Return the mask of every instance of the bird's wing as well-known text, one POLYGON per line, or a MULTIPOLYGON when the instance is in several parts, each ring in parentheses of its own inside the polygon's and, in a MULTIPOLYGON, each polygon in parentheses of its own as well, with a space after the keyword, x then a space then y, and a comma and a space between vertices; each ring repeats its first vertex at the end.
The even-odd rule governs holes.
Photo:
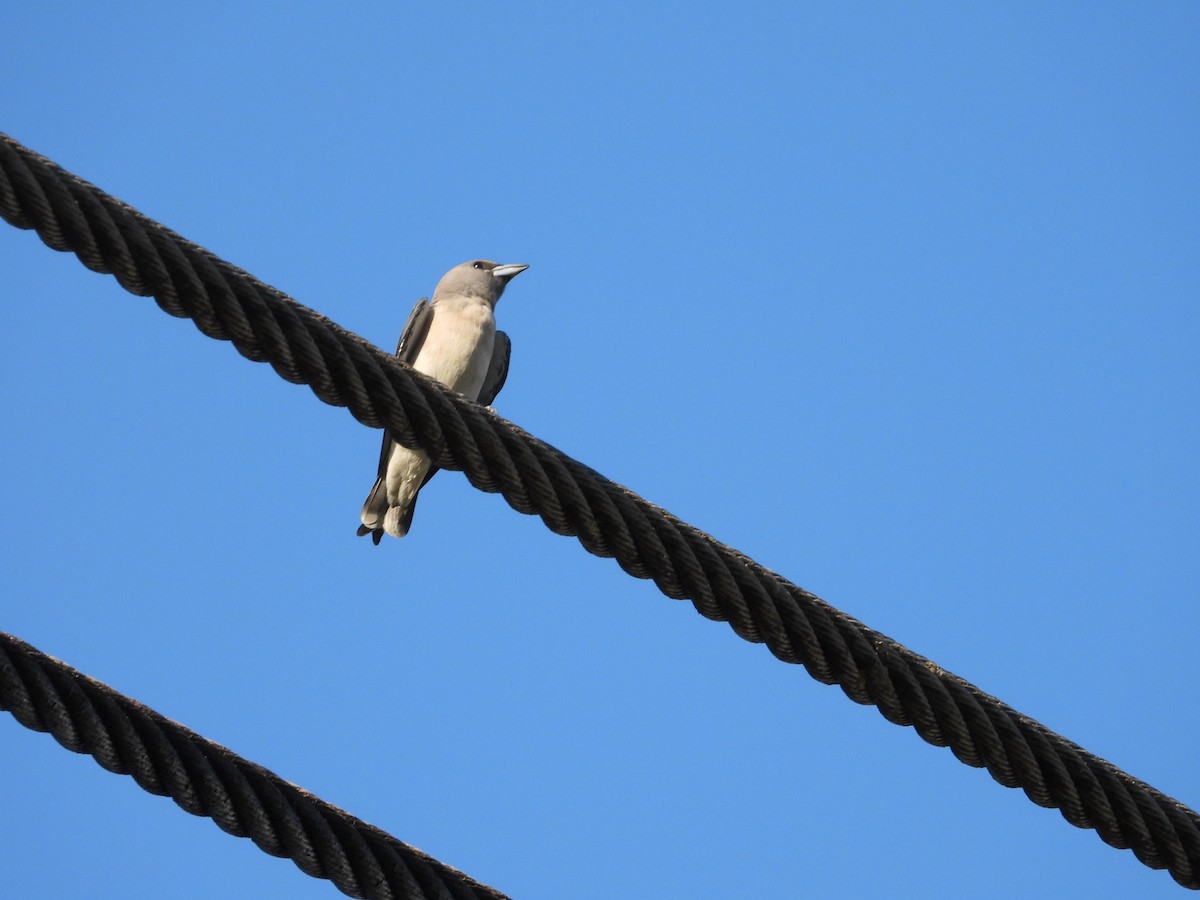
POLYGON ((511 350, 511 342, 506 333, 497 330, 495 336, 491 361, 478 397, 478 402, 483 405, 490 406, 504 385, 507 377, 511 350))
MULTIPOLYGON (((398 360, 410 365, 414 363, 427 336, 435 311, 428 298, 420 298, 413 307, 400 336, 395 355, 398 360)), ((393 444, 391 437, 385 429, 383 437, 377 477, 385 478, 393 444)))
POLYGON ((401 361, 410 365, 414 363, 428 333, 430 325, 434 315, 434 308, 427 298, 422 297, 415 304, 406 322, 399 339, 395 356, 401 361))

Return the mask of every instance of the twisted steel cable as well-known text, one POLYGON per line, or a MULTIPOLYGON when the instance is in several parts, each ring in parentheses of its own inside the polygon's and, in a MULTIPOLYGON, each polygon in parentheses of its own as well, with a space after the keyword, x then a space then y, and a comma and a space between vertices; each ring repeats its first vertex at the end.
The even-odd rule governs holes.
POLYGON ((268 855, 291 858, 306 875, 331 880, 345 895, 379 900, 497 900, 506 896, 308 793, 271 772, 240 757, 10 635, 0 632, 0 706, 31 730, 50 732, 64 748, 92 755, 105 770, 131 776, 146 792, 170 797, 186 812, 212 818, 223 831, 250 839, 268 855))
POLYGON ((399 443, 424 450, 438 467, 459 470, 480 490, 501 493, 516 511, 538 515, 554 533, 575 536, 591 554, 614 558, 629 575, 651 579, 667 597, 690 600, 703 616, 728 623, 745 640, 764 643, 779 660, 803 665, 817 681, 838 685, 854 702, 875 705, 889 722, 912 726, 927 743, 949 747, 964 764, 985 768, 1002 785, 1022 788, 1035 804, 1058 809, 1072 825, 1093 829, 1111 846, 1131 850, 1147 867, 1166 868, 1180 885, 1200 890, 1200 815, 749 559, 513 425, 394 360, 390 355, 0 134, 0 215, 16 227, 35 230, 48 247, 74 252, 88 268, 113 275, 131 293, 151 296, 171 315, 192 318, 205 335, 231 342, 248 359, 269 362, 284 379, 308 385, 323 402, 346 407, 360 423, 388 429, 399 443))

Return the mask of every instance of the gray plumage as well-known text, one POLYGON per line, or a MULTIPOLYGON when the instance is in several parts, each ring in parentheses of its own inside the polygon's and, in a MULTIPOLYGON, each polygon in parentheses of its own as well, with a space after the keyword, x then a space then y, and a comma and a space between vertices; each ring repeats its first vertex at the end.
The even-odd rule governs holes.
MULTIPOLYGON (((475 260, 456 265, 439 282, 430 301, 422 297, 415 305, 402 332, 396 351, 397 358, 471 399, 489 406, 505 383, 512 344, 506 334, 495 329, 494 307, 508 282, 528 266, 475 260)), ((370 534, 377 545, 385 532, 400 539, 410 529, 418 492, 438 470, 422 451, 405 448, 384 433, 376 481, 362 507, 358 536, 370 534)))

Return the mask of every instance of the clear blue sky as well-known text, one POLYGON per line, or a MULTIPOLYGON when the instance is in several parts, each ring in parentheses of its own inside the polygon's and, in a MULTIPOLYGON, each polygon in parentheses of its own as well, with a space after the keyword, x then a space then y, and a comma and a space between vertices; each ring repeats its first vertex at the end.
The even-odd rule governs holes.
MULTIPOLYGON (((17 3, 3 17, 1 130, 389 350, 412 304, 451 265, 476 255, 533 265, 504 295, 497 317, 514 342, 511 375, 496 407, 515 422, 1188 805, 1200 804, 1196 684, 1200 683, 1200 7, 1186 3, 543 4, 361 5, 352 13, 314 4, 17 3)), ((513 510, 444 472, 426 489, 410 538, 375 548, 353 533, 376 464, 379 434, 21 231, 0 227, 3 294, 0 627, 470 874, 520 898, 848 896, 1180 896, 1174 882, 864 708, 513 510)), ((5 718, 0 719, 0 865, 12 897, 329 897, 337 892, 5 718)))

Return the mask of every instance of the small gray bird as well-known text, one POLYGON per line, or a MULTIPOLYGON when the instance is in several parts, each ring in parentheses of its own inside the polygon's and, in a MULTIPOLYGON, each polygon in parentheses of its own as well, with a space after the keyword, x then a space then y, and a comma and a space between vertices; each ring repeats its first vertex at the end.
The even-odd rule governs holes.
MULTIPOLYGON (((469 398, 489 406, 503 386, 508 372, 511 343, 507 335, 495 329, 494 308, 509 281, 529 266, 521 264, 500 264, 485 260, 473 260, 455 266, 437 283, 432 302, 422 297, 414 307, 401 334, 396 353, 396 358, 469 398)), ((409 449, 394 441, 385 431, 376 481, 362 508, 357 535, 370 535, 377 546, 385 532, 397 538, 405 537, 411 525, 418 492, 438 470, 423 451, 409 449)))

